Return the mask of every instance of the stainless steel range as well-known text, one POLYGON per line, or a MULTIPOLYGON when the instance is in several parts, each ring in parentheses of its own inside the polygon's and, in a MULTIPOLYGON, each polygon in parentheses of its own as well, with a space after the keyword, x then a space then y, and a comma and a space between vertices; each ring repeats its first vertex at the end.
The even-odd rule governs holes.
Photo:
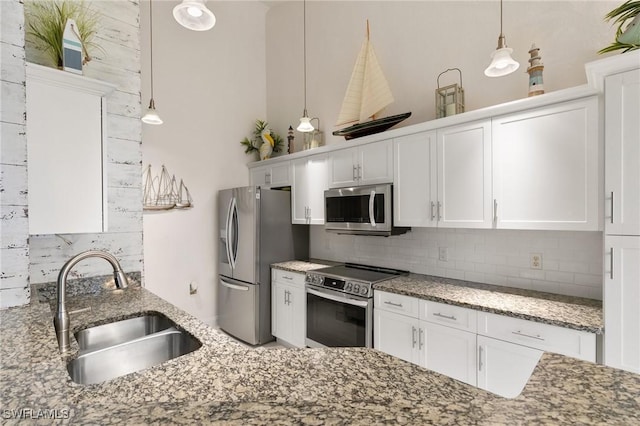
POLYGON ((327 267, 307 272, 306 277, 307 322, 306 327, 306 345, 310 347, 373 347, 373 284, 408 273, 404 271, 348 263, 343 265, 327 267))

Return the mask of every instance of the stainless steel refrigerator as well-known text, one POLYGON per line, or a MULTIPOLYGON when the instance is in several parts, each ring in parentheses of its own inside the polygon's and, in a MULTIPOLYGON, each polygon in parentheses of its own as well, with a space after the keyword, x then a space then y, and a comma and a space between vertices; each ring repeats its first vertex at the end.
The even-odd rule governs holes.
POLYGON ((270 267, 272 263, 296 259, 301 260, 308 260, 309 248, 309 225, 291 225, 291 210, 290 191, 261 189, 260 187, 241 187, 219 191, 218 197, 219 233, 218 295, 217 300, 218 324, 221 329, 243 341, 253 345, 262 344, 272 340, 271 329, 271 280, 270 267))

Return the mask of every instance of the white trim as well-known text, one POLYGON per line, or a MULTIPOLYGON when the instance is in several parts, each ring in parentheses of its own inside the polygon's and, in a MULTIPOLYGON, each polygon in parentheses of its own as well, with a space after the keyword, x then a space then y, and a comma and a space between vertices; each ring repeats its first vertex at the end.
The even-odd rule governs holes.
POLYGON ((52 85, 68 89, 80 91, 103 97, 116 90, 117 85, 99 80, 90 78, 64 71, 27 62, 26 63, 26 71, 27 81, 40 81, 52 85))

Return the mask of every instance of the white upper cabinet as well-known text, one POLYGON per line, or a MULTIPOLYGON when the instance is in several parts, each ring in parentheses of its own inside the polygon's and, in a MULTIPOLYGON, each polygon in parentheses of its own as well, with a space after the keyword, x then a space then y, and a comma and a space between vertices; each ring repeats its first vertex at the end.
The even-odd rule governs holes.
POLYGON ((435 206, 432 202, 437 196, 431 194, 431 177, 433 169, 431 165, 436 163, 435 156, 435 149, 436 131, 429 131, 410 135, 394 139, 394 205, 394 226, 406 226, 427 227, 436 225, 435 206))
POLYGON ((491 168, 491 128, 490 121, 486 120, 401 137, 394 140, 394 222, 395 226, 487 228, 492 227, 491 168))
POLYGON ((352 186, 385 183, 389 183, 393 181, 393 146, 391 140, 387 140, 352 148, 334 151, 329 154, 329 188, 336 188, 352 186))
MULTIPOLYGON (((492 225, 491 170, 491 153, 492 147, 491 124, 489 120, 478 121, 437 130, 437 194, 436 213, 439 227, 490 228, 492 225)), ((433 195, 434 179, 431 183, 431 191, 433 195)))
POLYGON ((640 68, 606 77, 605 82, 605 103, 606 107, 605 116, 605 174, 605 230, 607 234, 624 235, 640 235, 640 68))
POLYGON ((320 225, 324 224, 324 217, 325 213, 324 202, 324 191, 328 188, 327 155, 317 155, 292 161, 292 173, 293 177, 291 198, 292 196, 292 224, 305 224, 320 225))
POLYGON ((251 184, 267 189, 274 188, 285 187, 291 185, 291 177, 290 162, 288 161, 265 166, 256 167, 251 170, 251 184))
POLYGON ((493 187, 495 202, 496 227, 508 229, 577 230, 598 230, 600 225, 599 201, 599 183, 600 169, 598 161, 600 151, 599 134, 598 99, 593 96, 586 98, 499 117, 493 119, 493 187))
POLYGON ((115 89, 114 85, 51 68, 28 64, 26 69, 27 141, 28 165, 29 234, 86 233, 102 232, 107 230, 106 151, 106 96, 115 89))

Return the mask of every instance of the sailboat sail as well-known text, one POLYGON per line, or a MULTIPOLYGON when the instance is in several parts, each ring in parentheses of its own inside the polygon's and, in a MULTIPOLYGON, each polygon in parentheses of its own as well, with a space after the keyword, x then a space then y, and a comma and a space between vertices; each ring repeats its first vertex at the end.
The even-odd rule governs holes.
POLYGON ((367 34, 355 64, 336 125, 338 126, 355 122, 363 122, 374 116, 394 101, 390 88, 379 64, 369 37, 369 24, 367 20, 367 34))

